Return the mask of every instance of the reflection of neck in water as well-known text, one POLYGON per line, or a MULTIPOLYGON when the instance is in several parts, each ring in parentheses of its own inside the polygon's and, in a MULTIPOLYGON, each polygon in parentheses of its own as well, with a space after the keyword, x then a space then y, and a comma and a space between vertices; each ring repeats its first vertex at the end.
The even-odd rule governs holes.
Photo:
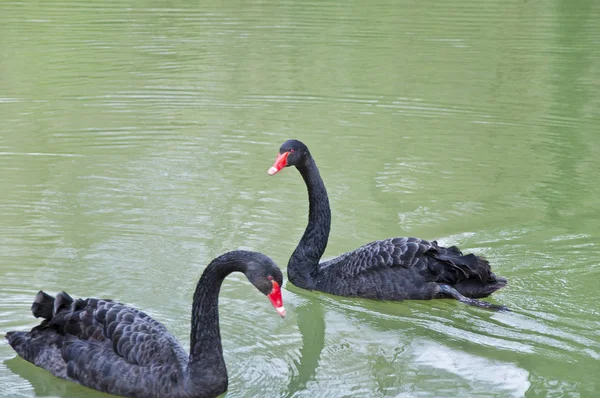
POLYGON ((286 397, 290 397, 306 389, 306 384, 314 378, 325 342, 325 325, 322 304, 315 298, 311 298, 304 304, 296 308, 299 330, 302 337, 302 346, 300 350, 300 357, 298 361, 294 360, 295 368, 288 386, 286 397))

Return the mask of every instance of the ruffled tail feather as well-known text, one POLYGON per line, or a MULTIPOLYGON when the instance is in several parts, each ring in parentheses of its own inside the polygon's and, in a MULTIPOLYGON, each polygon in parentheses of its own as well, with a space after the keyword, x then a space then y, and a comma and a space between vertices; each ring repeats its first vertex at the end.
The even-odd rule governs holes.
POLYGON ((461 251, 455 246, 444 248, 439 247, 436 242, 436 249, 432 256, 436 261, 430 265, 438 276, 437 283, 446 283, 452 286, 463 295, 472 298, 479 298, 486 297, 507 285, 507 280, 501 277, 497 277, 491 270, 489 262, 484 258, 473 254, 463 255, 461 251))
POLYGON ((31 309, 34 317, 38 318, 51 319, 54 313, 54 306, 55 298, 49 295, 42 291, 39 291, 35 297, 31 309))
POLYGON ((33 314, 37 318, 43 318, 47 320, 51 319, 63 308, 68 308, 72 305, 74 301, 67 293, 63 291, 57 294, 56 298, 48 294, 43 291, 39 291, 34 299, 31 309, 33 314))

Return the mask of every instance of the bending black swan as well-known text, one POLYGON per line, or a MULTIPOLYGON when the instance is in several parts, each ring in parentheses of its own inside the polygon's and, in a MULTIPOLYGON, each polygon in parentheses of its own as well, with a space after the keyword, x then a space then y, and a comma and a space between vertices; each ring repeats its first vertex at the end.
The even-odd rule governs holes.
POLYGON ((288 280, 300 288, 320 291, 337 295, 361 297, 373 299, 391 300, 454 298, 464 303, 494 310, 507 310, 505 306, 499 306, 475 299, 487 296, 506 285, 507 279, 494 275, 487 260, 472 254, 465 255, 456 247, 441 247, 434 241, 401 237, 375 241, 328 261, 319 263, 326 247, 330 230, 331 215, 327 192, 317 166, 306 145, 297 140, 288 140, 281 147, 275 163, 268 171, 268 175, 274 175, 285 167, 296 166, 307 186, 309 201, 309 219, 305 232, 288 263, 288 280))
POLYGON ((254 286, 268 297, 279 314, 285 316, 281 295, 282 273, 270 258, 260 253, 245 251, 232 251, 219 256, 207 266, 198 283, 193 297, 190 351, 189 356, 163 325, 142 312, 114 301, 90 298, 74 300, 63 291, 55 298, 41 291, 37 295, 32 306, 33 315, 45 319, 29 332, 10 331, 6 336, 11 346, 21 357, 61 378, 79 383, 90 388, 117 395, 136 397, 214 397, 226 391, 228 386, 228 378, 222 350, 218 314, 218 296, 222 282, 227 275, 235 271, 243 272, 254 286))

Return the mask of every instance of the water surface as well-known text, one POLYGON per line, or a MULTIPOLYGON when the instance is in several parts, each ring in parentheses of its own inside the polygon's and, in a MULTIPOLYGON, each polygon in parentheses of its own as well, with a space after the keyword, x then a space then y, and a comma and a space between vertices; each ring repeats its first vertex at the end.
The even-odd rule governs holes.
MULTIPOLYGON (((291 168, 271 178, 266 174, 282 141, 298 137, 311 148, 329 192, 334 224, 325 257, 332 257, 375 239, 397 236, 417 236, 485 255, 510 285, 490 299, 513 309, 511 313, 493 313, 449 300, 392 303, 350 299, 303 291, 287 283, 283 294, 289 316, 282 321, 242 275, 233 275, 224 283, 220 301, 222 338, 231 382, 227 397, 567 397, 595 397, 600 369, 599 240, 600 114, 600 5, 593 1, 343 1, 295 2, 238 1, 217 3, 64 0, 60 2, 5 1, 0 4, 0 333, 35 326, 29 307, 37 290, 116 299, 140 308, 161 321, 188 347, 191 294, 204 266, 218 254, 238 248, 262 251, 284 267, 305 227, 308 203, 302 178, 291 168)), ((102 397, 101 393, 56 378, 18 358, 2 338, 0 342, 0 397, 102 397)))

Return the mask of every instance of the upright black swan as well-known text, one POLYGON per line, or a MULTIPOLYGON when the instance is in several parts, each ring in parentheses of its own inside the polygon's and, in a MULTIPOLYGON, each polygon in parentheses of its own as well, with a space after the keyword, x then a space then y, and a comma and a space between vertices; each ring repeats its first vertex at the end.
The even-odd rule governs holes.
POLYGON ((74 300, 63 291, 55 298, 41 291, 36 295, 32 308, 33 315, 45 319, 29 332, 10 331, 6 336, 11 346, 21 357, 61 378, 79 383, 87 387, 117 395, 136 397, 214 397, 226 391, 228 386, 228 378, 222 350, 218 314, 218 296, 222 282, 227 275, 235 271, 243 272, 251 283, 269 298, 279 315, 286 316, 281 295, 282 273, 270 258, 260 253, 245 251, 232 251, 217 257, 205 269, 196 287, 192 308, 190 352, 189 356, 163 325, 142 312, 114 301, 90 298, 74 300))
POLYGON ((454 298, 464 303, 488 309, 503 310, 508 308, 475 299, 487 296, 506 285, 507 279, 494 275, 487 260, 472 254, 465 255, 455 246, 446 248, 438 245, 436 241, 428 241, 416 238, 399 237, 375 241, 331 260, 319 263, 326 247, 330 230, 331 215, 327 192, 317 166, 306 145, 297 140, 288 140, 281 147, 274 164, 267 172, 273 176, 285 167, 296 166, 307 186, 309 201, 309 219, 305 232, 288 263, 288 277, 291 283, 301 288, 320 291, 342 296, 350 296, 388 300, 454 298))

